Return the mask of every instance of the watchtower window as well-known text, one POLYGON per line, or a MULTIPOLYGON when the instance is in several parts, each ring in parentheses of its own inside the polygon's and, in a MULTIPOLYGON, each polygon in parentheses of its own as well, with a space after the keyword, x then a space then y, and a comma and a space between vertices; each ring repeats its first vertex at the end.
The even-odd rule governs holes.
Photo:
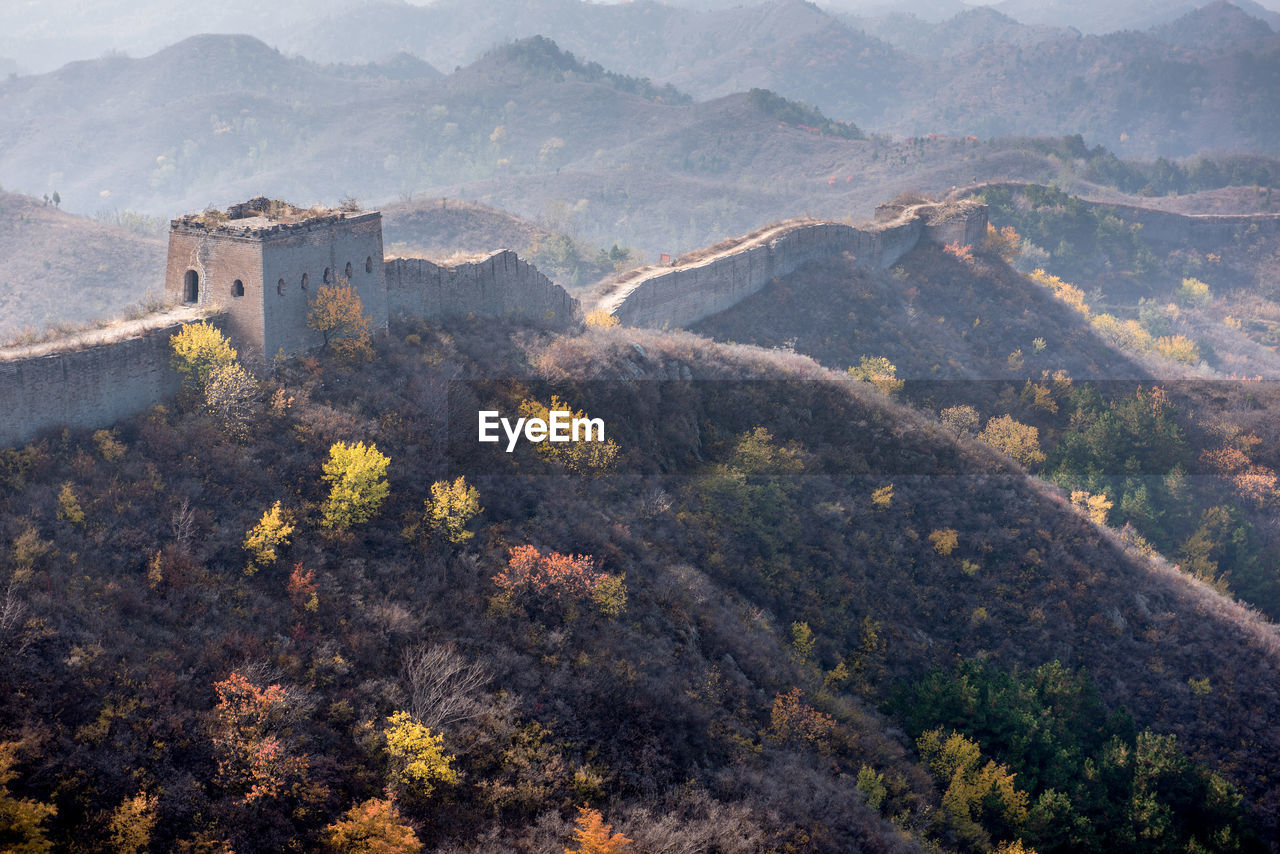
POLYGON ((301 280, 301 287, 305 292, 309 287, 309 273, 303 273, 301 280))
POLYGON ((345 269, 345 275, 348 280, 350 280, 353 274, 353 267, 351 263, 347 262, 345 269))
POLYGON ((372 256, 367 256, 365 264, 365 269, 367 274, 371 274, 373 269, 372 256))
POLYGON ((189 270, 185 273, 184 280, 183 299, 185 303, 190 304, 198 303, 199 293, 199 274, 194 270, 189 270))
POLYGON ((277 286, 277 291, 279 295, 283 296, 286 292, 286 283, 284 278, 279 278, 277 286))
POLYGON ((236 279, 233 283, 231 291, 232 291, 232 296, 236 298, 243 297, 245 293, 244 285, 242 280, 236 279))
POLYGON ((331 268, 326 267, 323 274, 323 280, 325 284, 333 284, 333 276, 331 268))

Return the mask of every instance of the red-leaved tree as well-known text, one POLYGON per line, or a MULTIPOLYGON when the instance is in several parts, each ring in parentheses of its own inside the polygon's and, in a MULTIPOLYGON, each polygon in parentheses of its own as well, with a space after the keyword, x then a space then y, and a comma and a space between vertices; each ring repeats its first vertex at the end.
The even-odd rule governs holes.
POLYGON ((508 565, 492 579, 504 594, 513 598, 536 596, 553 599, 557 601, 586 599, 592 597, 607 576, 594 570, 594 558, 589 555, 571 555, 554 552, 544 556, 532 545, 510 548, 508 565))

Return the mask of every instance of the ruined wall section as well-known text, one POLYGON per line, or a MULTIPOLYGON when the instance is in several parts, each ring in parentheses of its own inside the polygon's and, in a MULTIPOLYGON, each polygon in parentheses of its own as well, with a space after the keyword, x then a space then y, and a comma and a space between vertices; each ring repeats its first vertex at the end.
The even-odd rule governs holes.
POLYGON ((806 222, 764 233, 722 253, 673 268, 658 267, 633 272, 605 290, 596 305, 627 325, 647 327, 682 327, 729 308, 777 278, 788 275, 808 263, 849 253, 858 265, 873 270, 891 266, 924 239, 942 244, 956 242, 979 244, 987 229, 986 206, 970 202, 948 205, 920 205, 907 209, 891 221, 871 223, 856 227, 831 222, 806 222))
MULTIPOLYGON (((201 319, 207 313, 194 307, 136 320, 111 335, 99 329, 55 343, 0 349, 0 446, 22 444, 43 432, 65 428, 102 428, 160 403, 177 392, 180 380, 170 367, 171 356, 170 339, 183 324, 201 319)), ((225 326, 225 316, 212 319, 219 326, 225 326)))
POLYGON ((418 258, 397 258, 386 261, 385 272, 388 314, 392 320, 419 318, 427 319, 478 316, 513 319, 554 328, 563 328, 575 322, 580 314, 579 302, 514 252, 502 250, 480 260, 449 266, 418 258))

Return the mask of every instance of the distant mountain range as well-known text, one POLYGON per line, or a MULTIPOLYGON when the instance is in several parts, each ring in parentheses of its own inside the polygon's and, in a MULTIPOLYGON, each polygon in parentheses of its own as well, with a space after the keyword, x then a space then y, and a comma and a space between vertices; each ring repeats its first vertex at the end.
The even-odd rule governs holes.
MULTIPOLYGON (((1183 156, 1206 150, 1276 151, 1280 128, 1280 15, 1250 0, 1219 0, 1200 7, 1184 2, 1045 4, 1009 0, 994 6, 956 7, 940 22, 913 15, 954 8, 910 4, 892 13, 863 3, 857 16, 797 0, 771 0, 757 5, 706 9, 652 2, 604 4, 575 0, 442 0, 423 7, 398 0, 337 0, 301 5, 291 0, 260 9, 232 0, 200 21, 207 32, 234 28, 321 64, 369 65, 399 55, 399 79, 426 77, 424 70, 402 67, 413 57, 447 72, 471 64, 495 46, 541 34, 562 48, 619 73, 675 87, 701 101, 764 87, 875 132, 907 136, 934 133, 981 136, 1081 134, 1128 157, 1183 156)), ((47 68, 51 56, 84 55, 78 32, 94 14, 62 28, 30 12, 0 11, 0 52, 30 68, 47 68)), ((165 34, 190 32, 171 14, 158 9, 134 30, 117 32, 104 47, 151 53, 165 34)), ((193 88, 225 83, 195 57, 173 57, 174 84, 193 88)), ((252 78, 255 68, 241 67, 234 79, 252 78)))
POLYGON ((792 213, 869 216, 873 205, 908 185, 944 189, 969 180, 1013 177, 1048 179, 1055 169, 1045 155, 1016 143, 859 141, 857 127, 833 124, 819 113, 763 92, 738 94, 695 104, 678 92, 580 62, 543 38, 508 45, 445 78, 425 65, 406 78, 406 62, 330 67, 287 57, 248 36, 200 36, 141 60, 117 57, 71 64, 56 72, 0 83, 0 183, 36 195, 58 189, 68 209, 131 208, 159 216, 233 202, 261 193, 308 203, 352 193, 378 203, 423 192, 489 202, 527 217, 556 210, 603 246, 618 241, 659 251, 681 251, 792 213), (202 69, 197 83, 189 75, 192 65, 202 69))
POLYGON ((875 203, 907 188, 945 192, 953 186, 989 179, 1073 180, 1097 143, 1123 155, 1154 157, 1237 150, 1280 152, 1280 39, 1266 22, 1222 1, 1150 30, 1088 37, 1070 29, 1025 25, 991 9, 969 9, 940 25, 901 15, 876 21, 874 35, 800 0, 713 12, 639 2, 612 6, 569 0, 541 0, 517 10, 497 0, 427 6, 373 1, 357 16, 336 0, 293 36, 298 49, 325 62, 288 55, 248 36, 202 34, 138 60, 118 55, 69 64, 51 73, 0 80, 0 183, 37 196, 59 190, 69 210, 133 209, 161 217, 266 193, 307 203, 351 193, 375 204, 423 193, 488 202, 530 218, 558 211, 587 239, 607 246, 617 241, 656 252, 681 251, 786 215, 866 216, 875 203), (539 36, 506 43, 461 67, 453 64, 502 34, 536 26, 563 36, 564 46, 539 36), (1082 135, 1084 144, 1060 150, 1011 137, 1082 135))

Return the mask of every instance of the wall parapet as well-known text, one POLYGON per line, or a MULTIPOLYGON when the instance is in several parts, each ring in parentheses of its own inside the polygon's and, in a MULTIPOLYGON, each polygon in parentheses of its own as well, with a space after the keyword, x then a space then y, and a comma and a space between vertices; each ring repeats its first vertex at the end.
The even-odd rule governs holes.
POLYGON ((161 312, 135 321, 38 344, 0 349, 0 444, 11 445, 29 441, 44 431, 61 427, 80 428, 103 427, 158 404, 178 392, 179 378, 171 367, 170 337, 184 324, 207 318, 219 323, 221 317, 196 307, 161 312))
POLYGON ((596 297, 595 309, 608 312, 629 326, 680 327, 727 309, 760 290, 776 278, 790 274, 807 263, 849 253, 860 267, 880 270, 895 263, 923 239, 939 244, 956 243, 975 245, 981 241, 987 229, 987 207, 972 201, 941 204, 918 204, 905 209, 896 218, 855 226, 816 220, 792 220, 759 231, 738 240, 730 241, 719 251, 707 250, 673 266, 654 266, 630 272, 605 285, 596 297))

